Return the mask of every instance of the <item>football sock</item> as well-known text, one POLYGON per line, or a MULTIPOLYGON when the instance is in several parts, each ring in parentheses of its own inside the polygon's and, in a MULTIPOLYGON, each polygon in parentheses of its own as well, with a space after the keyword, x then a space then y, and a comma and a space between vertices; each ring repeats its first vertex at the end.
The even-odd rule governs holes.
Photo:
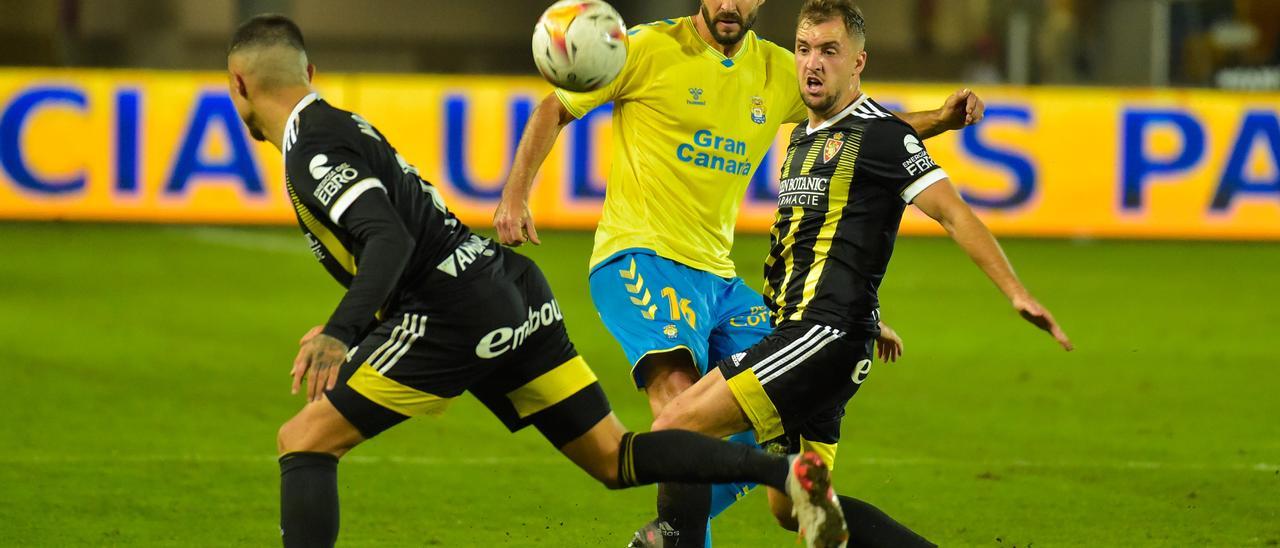
MULTIPOLYGON (((717 484, 712 486, 710 513, 711 518, 715 518, 749 491, 754 488, 757 484, 746 482, 734 482, 736 483, 717 484)), ((758 447, 753 432, 746 431, 727 438, 731 441, 748 445, 754 447, 758 447)))
POLYGON ((849 546, 866 547, 878 547, 931 548, 937 546, 893 519, 877 508, 870 504, 854 498, 840 495, 838 498, 850 533, 849 546))
POLYGON ((665 548, 704 548, 707 540, 708 523, 711 500, 711 490, 708 484, 669 484, 659 484, 657 504, 658 525, 665 548))
POLYGON ((629 432, 623 435, 619 452, 619 481, 622 486, 627 487, 657 483, 726 483, 738 481, 747 481, 764 484, 785 491, 790 462, 785 457, 769 454, 757 448, 682 430, 665 430, 638 434, 629 432))
POLYGON ((339 529, 339 508, 337 482, 337 470, 338 458, 331 454, 312 452, 295 452, 281 456, 279 460, 281 475, 281 530, 284 547, 291 548, 333 547, 336 542, 339 529))

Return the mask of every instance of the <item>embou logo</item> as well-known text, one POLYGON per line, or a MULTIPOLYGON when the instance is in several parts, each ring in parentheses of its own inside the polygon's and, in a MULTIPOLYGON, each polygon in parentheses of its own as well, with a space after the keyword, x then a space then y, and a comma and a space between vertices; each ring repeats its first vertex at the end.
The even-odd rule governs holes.
POLYGON ((851 379, 855 384, 860 385, 864 382, 869 375, 872 365, 872 361, 869 359, 864 359, 857 363, 851 375, 851 379))
POLYGON ((495 358, 522 345, 532 334, 542 327, 562 321, 563 317, 558 302, 553 299, 537 309, 530 307, 528 311, 528 317, 522 324, 514 328, 508 327, 503 327, 493 330, 481 339, 475 349, 476 355, 483 359, 495 358))

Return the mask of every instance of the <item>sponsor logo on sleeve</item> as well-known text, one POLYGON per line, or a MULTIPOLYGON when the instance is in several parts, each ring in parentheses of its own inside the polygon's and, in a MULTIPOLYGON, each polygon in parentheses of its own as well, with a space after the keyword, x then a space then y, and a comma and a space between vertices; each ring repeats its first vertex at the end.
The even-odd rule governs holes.
POLYGON ((903 144, 908 154, 911 154, 908 160, 902 163, 903 166, 909 175, 913 176, 921 174, 936 166, 936 164, 927 151, 923 147, 918 139, 912 135, 906 135, 903 140, 903 144))
POLYGON ((344 161, 336 166, 329 165, 329 159, 326 154, 317 154, 311 160, 308 167, 311 175, 318 183, 314 195, 324 206, 329 206, 335 196, 340 192, 343 187, 359 178, 360 172, 344 161))

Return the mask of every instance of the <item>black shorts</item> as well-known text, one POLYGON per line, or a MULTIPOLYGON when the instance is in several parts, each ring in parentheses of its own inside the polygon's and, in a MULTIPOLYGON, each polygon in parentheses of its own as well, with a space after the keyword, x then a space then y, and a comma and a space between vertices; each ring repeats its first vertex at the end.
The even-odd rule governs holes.
POLYGON ((442 414, 450 401, 468 390, 490 409, 512 432, 533 424, 558 448, 578 437, 612 412, 595 376, 569 340, 558 305, 542 272, 528 259, 502 247, 499 258, 479 272, 469 272, 466 283, 429 292, 423 297, 401 299, 381 324, 352 349, 337 386, 327 394, 333 404, 367 439, 413 416, 442 414))
POLYGON ((874 339, 851 339, 849 334, 830 327, 804 322, 787 322, 779 326, 769 335, 748 350, 722 361, 719 366, 734 396, 752 424, 758 440, 790 452, 807 449, 818 450, 830 463, 833 459, 845 406, 871 371, 874 339))

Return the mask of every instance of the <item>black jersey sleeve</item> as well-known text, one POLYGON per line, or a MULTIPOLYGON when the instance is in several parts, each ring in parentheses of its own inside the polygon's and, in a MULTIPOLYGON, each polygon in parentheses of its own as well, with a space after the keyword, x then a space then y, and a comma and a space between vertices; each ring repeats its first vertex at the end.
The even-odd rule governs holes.
POLYGON ((341 215, 341 225, 356 239, 364 244, 355 275, 346 293, 324 328, 323 332, 338 339, 351 346, 357 336, 388 300, 411 257, 414 247, 414 240, 392 205, 386 193, 378 189, 360 194, 341 215))
POLYGON ((310 206, 323 210, 332 223, 339 224, 342 216, 360 196, 371 190, 380 189, 385 195, 386 187, 374 174, 372 169, 352 144, 339 140, 329 142, 302 141, 296 144, 288 155, 286 167, 290 183, 302 200, 310 206))
POLYGON ((907 203, 911 203, 918 194, 934 183, 947 177, 946 173, 934 162, 916 132, 906 123, 896 119, 881 119, 870 123, 863 138, 857 165, 860 175, 873 184, 885 185, 907 203))
POLYGON ((355 273, 346 293, 324 328, 324 332, 350 345, 390 297, 412 255, 414 241, 389 199, 386 188, 357 150, 354 143, 346 142, 339 136, 331 140, 300 140, 288 153, 286 166, 290 183, 301 200, 309 207, 324 213, 332 224, 338 226, 360 244, 361 251, 355 273))

